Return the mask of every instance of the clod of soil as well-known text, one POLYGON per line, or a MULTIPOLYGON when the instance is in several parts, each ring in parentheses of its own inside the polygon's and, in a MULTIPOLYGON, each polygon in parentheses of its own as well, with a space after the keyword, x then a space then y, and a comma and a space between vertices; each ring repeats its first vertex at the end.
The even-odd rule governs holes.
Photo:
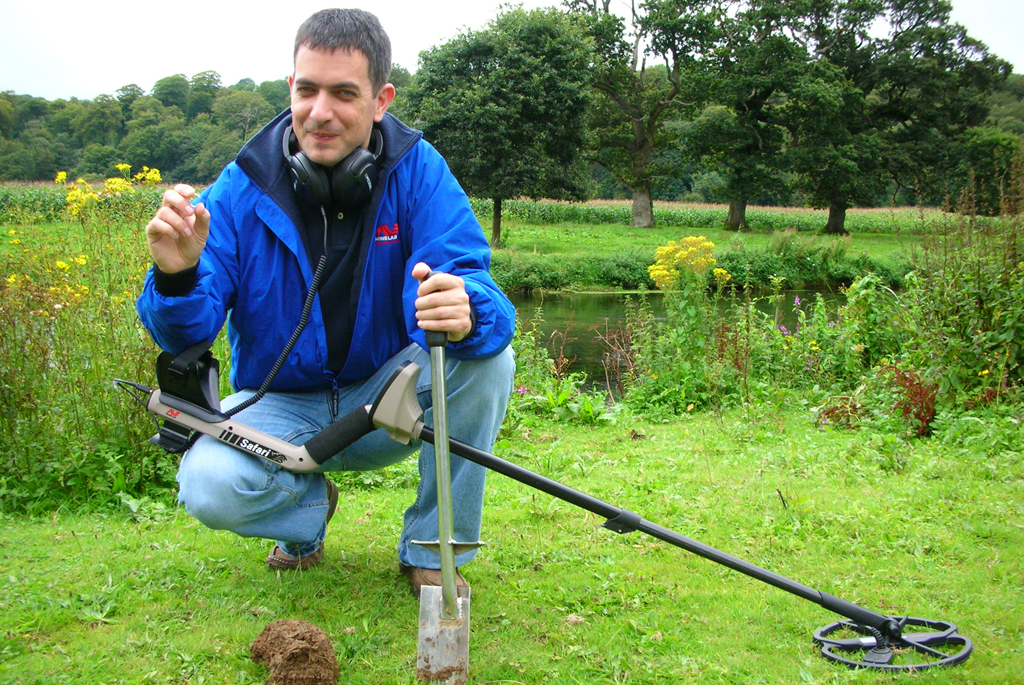
POLYGON ((293 620, 279 620, 270 623, 250 646, 250 656, 255 663, 265 665, 270 673, 265 685, 335 685, 339 676, 339 669, 333 647, 327 634, 320 628, 308 622, 293 620))

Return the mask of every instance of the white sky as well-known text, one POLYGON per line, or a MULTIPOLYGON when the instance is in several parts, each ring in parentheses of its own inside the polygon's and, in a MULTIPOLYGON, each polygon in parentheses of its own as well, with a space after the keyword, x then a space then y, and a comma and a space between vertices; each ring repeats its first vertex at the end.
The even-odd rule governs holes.
MULTIPOLYGON (((158 79, 180 72, 188 77, 205 70, 218 71, 225 86, 247 77, 258 82, 282 78, 291 71, 293 34, 304 19, 329 4, 321 0, 249 0, 205 0, 195 3, 49 0, 0 0, 0 89, 52 99, 76 97, 88 100, 134 82, 148 93, 158 79)), ((500 0, 359 0, 345 4, 375 12, 392 39, 393 61, 415 72, 419 52, 451 39, 464 30, 483 28, 507 2, 500 0)), ((953 0, 952 19, 966 26, 971 36, 987 44, 994 53, 1014 64, 1016 73, 1024 73, 1024 0, 953 0)), ((558 6, 558 0, 522 0, 525 8, 558 6)), ((616 5, 626 6, 626 0, 615 0, 616 5)))

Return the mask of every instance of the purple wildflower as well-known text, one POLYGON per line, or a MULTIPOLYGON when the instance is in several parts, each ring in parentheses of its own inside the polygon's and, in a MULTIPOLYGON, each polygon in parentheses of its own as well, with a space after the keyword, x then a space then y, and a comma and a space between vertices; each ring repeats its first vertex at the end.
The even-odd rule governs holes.
POLYGON ((789 336, 791 335, 787 328, 783 325, 781 323, 778 327, 778 330, 785 336, 789 336))
POLYGON ((527 394, 527 389, 524 385, 520 385, 520 386, 516 388, 516 391, 519 395, 524 396, 527 394))
POLYGON ((794 301, 794 306, 798 308, 801 304, 801 301, 798 295, 796 295, 794 301))

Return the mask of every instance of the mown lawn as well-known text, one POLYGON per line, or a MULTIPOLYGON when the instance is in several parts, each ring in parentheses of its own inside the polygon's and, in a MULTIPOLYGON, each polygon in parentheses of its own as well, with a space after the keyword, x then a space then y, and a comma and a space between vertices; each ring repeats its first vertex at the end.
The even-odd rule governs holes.
MULTIPOLYGON (((806 407, 769 412, 765 410, 685 417, 662 424, 625 420, 614 426, 584 427, 540 420, 508 432, 496 448, 501 456, 810 586, 882 612, 951 620, 977 644, 973 657, 963 666, 898 678, 915 683, 1017 683, 1024 644, 1024 462, 1020 447, 1020 417, 985 422, 957 419, 940 436, 921 441, 867 431, 823 431, 815 427, 806 407)), ((414 683, 418 604, 397 572, 394 552, 402 511, 415 494, 412 464, 408 462, 382 474, 343 475, 340 508, 330 527, 326 561, 305 573, 271 573, 261 564, 268 544, 206 529, 183 514, 147 500, 107 513, 55 513, 39 520, 5 515, 0 543, 0 683, 258 683, 267 673, 248 659, 248 645, 271 620, 285 618, 311 621, 328 632, 337 651, 344 683, 414 683)), ((488 486, 483 537, 489 544, 465 573, 473 586, 471 683, 877 683, 894 681, 886 674, 848 670, 820 659, 811 643, 811 632, 837 618, 820 607, 639 534, 620 536, 599 527, 595 517, 493 473, 488 486)))

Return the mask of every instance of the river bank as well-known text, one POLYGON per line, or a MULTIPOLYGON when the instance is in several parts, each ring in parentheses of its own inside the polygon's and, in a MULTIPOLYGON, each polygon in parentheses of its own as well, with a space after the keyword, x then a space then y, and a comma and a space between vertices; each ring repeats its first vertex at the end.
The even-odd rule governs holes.
MULTIPOLYGON (((784 278, 783 288, 836 290, 871 272, 891 288, 900 288, 904 277, 911 269, 911 254, 921 245, 921 235, 859 233, 844 237, 827 237, 792 231, 785 232, 740 234, 719 229, 664 227, 637 229, 622 225, 565 223, 541 226, 509 220, 503 233, 503 245, 493 251, 491 273, 500 287, 508 294, 526 294, 536 291, 608 291, 653 290, 655 286, 647 271, 658 247, 688 236, 703 235, 713 243, 717 266, 729 271, 734 288, 749 287, 755 291, 772 289, 772 276, 784 278)), ((709 271, 709 288, 715 283, 709 271)))

